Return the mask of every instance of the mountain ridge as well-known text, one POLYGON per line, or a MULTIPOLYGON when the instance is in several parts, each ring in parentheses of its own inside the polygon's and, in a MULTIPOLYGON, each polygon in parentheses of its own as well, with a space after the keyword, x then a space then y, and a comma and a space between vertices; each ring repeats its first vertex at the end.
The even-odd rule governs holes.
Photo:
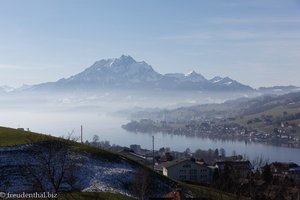
POLYGON ((193 70, 186 74, 173 72, 164 74, 162 74, 154 70, 152 66, 143 61, 137 61, 129 55, 122 55, 118 58, 114 58, 102 59, 95 62, 89 67, 78 73, 66 78, 62 78, 53 82, 48 82, 32 85, 24 85, 18 88, 14 88, 4 85, 0 87, 0 93, 23 92, 38 92, 43 91, 47 92, 51 91, 55 92, 76 91, 78 90, 89 91, 113 89, 128 90, 172 90, 174 91, 179 90, 203 92, 238 92, 247 93, 251 92, 265 94, 283 94, 291 92, 300 91, 299 87, 291 85, 285 86, 261 87, 256 89, 232 79, 228 76, 224 77, 216 76, 210 79, 205 78, 203 75, 193 70))
POLYGON ((199 73, 192 71, 186 74, 180 73, 172 73, 162 74, 155 71, 152 66, 143 61, 137 61, 130 56, 121 55, 123 56, 116 58, 102 59, 96 62, 92 65, 81 72, 67 78, 62 78, 55 82, 50 82, 38 84, 26 89, 31 91, 42 90, 58 90, 91 89, 89 90, 98 89, 134 89, 167 90, 177 90, 220 91, 254 91, 254 89, 237 81, 231 79, 227 77, 223 78, 220 77, 223 81, 215 83, 207 79, 199 73))

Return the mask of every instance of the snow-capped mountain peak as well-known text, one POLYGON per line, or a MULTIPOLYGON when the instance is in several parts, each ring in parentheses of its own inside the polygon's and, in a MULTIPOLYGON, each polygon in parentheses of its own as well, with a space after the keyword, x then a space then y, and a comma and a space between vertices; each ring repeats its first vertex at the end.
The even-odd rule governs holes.
POLYGON ((129 56, 123 55, 121 57, 116 59, 112 59, 113 61, 111 66, 124 65, 128 65, 137 63, 137 61, 132 58, 132 57, 128 55, 129 56))
POLYGON ((229 85, 234 84, 232 83, 237 82, 228 77, 226 77, 224 78, 219 82, 222 82, 222 84, 229 85))
POLYGON ((123 56, 117 58, 103 59, 96 62, 90 67, 86 69, 82 72, 76 75, 62 81, 69 82, 80 82, 97 83, 102 85, 117 86, 125 86, 130 87, 134 83, 139 83, 153 81, 160 79, 162 75, 154 71, 152 67, 145 62, 144 61, 138 62, 130 56, 121 55, 123 56))
POLYGON ((227 88, 239 90, 240 89, 251 90, 252 88, 246 85, 244 85, 228 77, 223 77, 217 76, 213 78, 208 81, 214 86, 212 87, 222 89, 227 88))
POLYGON ((214 77, 213 79, 209 80, 210 82, 215 83, 219 82, 223 80, 223 78, 219 76, 214 77))
POLYGON ((208 81, 204 76, 199 73, 192 71, 186 74, 180 73, 171 73, 163 75, 155 71, 152 66, 143 61, 137 61, 130 56, 123 55, 118 58, 114 58, 104 59, 97 61, 91 66, 87 68, 82 72, 68 78, 63 78, 56 82, 40 84, 32 87, 31 89, 45 89, 43 88, 54 90, 64 89, 64 90, 77 88, 86 90, 114 88, 123 89, 141 89, 176 90, 200 90, 204 91, 217 90, 253 90, 248 86, 243 85, 227 77, 224 78, 220 77, 216 77, 208 81))
POLYGON ((198 82, 207 81, 207 79, 205 77, 198 73, 193 70, 193 71, 190 72, 185 74, 185 80, 188 80, 194 82, 198 82))
POLYGON ((101 68, 112 68, 116 66, 122 65, 123 66, 127 66, 132 64, 137 63, 131 56, 127 56, 123 55, 119 58, 116 58, 102 59, 98 61, 97 61, 89 68, 87 69, 97 69, 99 70, 101 68))

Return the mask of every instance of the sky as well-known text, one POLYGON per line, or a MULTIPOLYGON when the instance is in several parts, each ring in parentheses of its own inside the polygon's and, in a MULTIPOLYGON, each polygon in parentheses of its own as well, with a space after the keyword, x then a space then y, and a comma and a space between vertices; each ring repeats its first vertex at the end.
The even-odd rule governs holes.
POLYGON ((260 86, 287 85, 300 85, 300 0, 188 0, 91 0, 0 0, 0 85, 7 85, 18 87, 24 84, 35 84, 43 82, 53 81, 76 74, 88 67, 98 60, 105 58, 114 58, 119 57, 123 54, 130 55, 138 61, 145 61, 160 73, 180 72, 184 73, 194 70, 200 73, 209 79, 215 76, 228 76, 238 81, 256 88, 260 86))

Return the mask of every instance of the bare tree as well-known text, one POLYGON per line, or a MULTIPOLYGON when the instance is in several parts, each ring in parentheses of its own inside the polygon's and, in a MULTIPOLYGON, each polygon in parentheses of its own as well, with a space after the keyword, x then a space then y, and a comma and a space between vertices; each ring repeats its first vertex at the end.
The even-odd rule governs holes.
POLYGON ((259 155, 261 156, 256 156, 251 162, 252 167, 255 169, 260 169, 264 166, 269 162, 269 160, 264 158, 263 155, 259 155))
POLYGON ((92 141, 92 143, 93 145, 98 147, 99 145, 99 136, 98 135, 94 135, 92 141))
POLYGON ((46 141, 33 144, 29 151, 28 151, 30 163, 22 165, 22 172, 25 177, 31 181, 32 187, 37 193, 42 191, 58 193, 67 190, 76 190, 75 186, 77 179, 75 172, 76 170, 76 166, 72 157, 72 152, 68 143, 63 142, 58 140, 53 140, 49 141, 46 141))
POLYGON ((139 169, 136 173, 135 175, 133 184, 131 185, 131 189, 132 193, 137 196, 139 200, 144 200, 148 198, 150 196, 151 192, 152 180, 149 171, 145 169, 139 169))
POLYGON ((223 159, 226 155, 226 152, 224 148, 221 148, 220 151, 221 156, 223 159))
POLYGON ((69 141, 78 142, 80 140, 80 136, 76 136, 75 134, 75 130, 74 129, 70 132, 67 132, 69 133, 65 136, 62 136, 62 138, 68 140, 69 141))

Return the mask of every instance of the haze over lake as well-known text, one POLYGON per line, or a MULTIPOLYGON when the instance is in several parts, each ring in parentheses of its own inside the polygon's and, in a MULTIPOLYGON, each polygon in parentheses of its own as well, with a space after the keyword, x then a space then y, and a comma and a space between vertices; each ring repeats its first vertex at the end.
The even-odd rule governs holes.
POLYGON ((237 199, 300 200, 300 39, 300 0, 211 0, 207 1, 159 0, 144 1, 104 0, 79 1, 69 0, 0 0, 0 197, 25 196, 48 194, 48 198, 107 199, 160 199, 172 197, 203 199, 237 199))
POLYGON ((143 148, 152 149, 152 135, 155 135, 155 147, 157 150, 162 147, 169 147, 173 150, 180 151, 185 151, 188 147, 193 151, 199 148, 205 150, 209 149, 222 148, 226 150, 227 155, 231 155, 234 151, 238 154, 249 156, 250 159, 261 155, 271 161, 281 161, 285 162, 292 161, 300 164, 300 149, 287 148, 256 143, 247 143, 243 141, 228 141, 214 140, 206 138, 193 137, 189 137, 181 135, 171 135, 160 133, 149 134, 141 133, 133 133, 122 130, 121 125, 129 121, 128 117, 124 114, 119 114, 118 111, 123 110, 135 110, 137 105, 145 107, 154 107, 154 105, 161 105, 161 107, 175 107, 184 104, 207 103, 211 101, 218 102, 225 101, 220 96, 216 95, 213 96, 200 94, 194 94, 194 96, 183 96, 177 98, 167 98, 166 96, 159 98, 142 97, 138 98, 132 94, 118 97, 119 101, 111 101, 116 97, 114 93, 109 93, 105 92, 101 95, 97 95, 85 97, 73 97, 59 96, 53 97, 21 96, 14 102, 9 101, 13 96, 3 96, 1 100, 2 102, 0 120, 2 126, 18 128, 29 128, 31 131, 58 136, 65 136, 74 130, 74 136, 80 136, 80 125, 83 125, 84 135, 84 140, 91 140, 94 135, 98 135, 101 141, 108 141, 112 144, 124 146, 128 146, 132 144, 140 144, 143 148), (8 106, 3 106, 5 102, 8 106), (181 102, 177 100, 182 98, 181 102))

